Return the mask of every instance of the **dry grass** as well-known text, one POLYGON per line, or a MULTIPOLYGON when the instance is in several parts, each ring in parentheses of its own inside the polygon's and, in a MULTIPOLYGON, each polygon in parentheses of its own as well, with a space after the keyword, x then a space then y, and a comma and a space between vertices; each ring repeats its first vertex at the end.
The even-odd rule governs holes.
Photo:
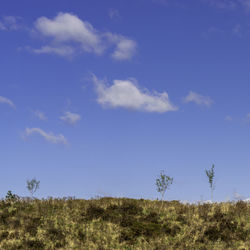
POLYGON ((164 202, 163 207, 160 201, 139 200, 120 198, 104 198, 92 200, 64 199, 54 199, 25 201, 14 199, 0 201, 0 249, 97 249, 101 250, 108 249, 153 249, 157 250, 164 249, 250 249, 250 204, 245 202, 204 204, 197 205, 183 204, 177 201, 164 202))

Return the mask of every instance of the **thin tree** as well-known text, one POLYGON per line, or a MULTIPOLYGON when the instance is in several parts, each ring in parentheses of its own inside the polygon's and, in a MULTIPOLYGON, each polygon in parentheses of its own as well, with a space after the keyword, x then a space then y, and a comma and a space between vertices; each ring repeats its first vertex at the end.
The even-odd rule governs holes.
POLYGON ((208 178, 209 183, 211 191, 211 201, 213 201, 213 192, 215 188, 214 179, 215 174, 214 169, 214 164, 213 164, 210 170, 205 170, 206 174, 208 178))
POLYGON ((27 180, 27 186, 26 186, 31 195, 32 199, 34 194, 37 190, 38 188, 39 190, 40 181, 38 181, 34 178, 31 180, 27 180))
POLYGON ((173 178, 170 177, 164 174, 164 173, 163 169, 160 174, 159 178, 156 179, 157 192, 158 191, 161 195, 161 199, 163 205, 163 199, 166 192, 166 191, 173 182, 173 178))

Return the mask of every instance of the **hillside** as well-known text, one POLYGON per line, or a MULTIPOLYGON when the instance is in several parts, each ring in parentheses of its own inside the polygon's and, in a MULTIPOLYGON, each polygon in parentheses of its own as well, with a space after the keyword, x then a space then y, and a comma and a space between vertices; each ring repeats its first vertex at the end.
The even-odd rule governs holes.
POLYGON ((108 249, 213 249, 250 249, 250 204, 245 202, 204 204, 183 204, 177 201, 164 202, 158 201, 128 199, 124 198, 107 198, 86 200, 67 198, 69 199, 26 200, 10 199, 0 201, 0 249, 108 249))

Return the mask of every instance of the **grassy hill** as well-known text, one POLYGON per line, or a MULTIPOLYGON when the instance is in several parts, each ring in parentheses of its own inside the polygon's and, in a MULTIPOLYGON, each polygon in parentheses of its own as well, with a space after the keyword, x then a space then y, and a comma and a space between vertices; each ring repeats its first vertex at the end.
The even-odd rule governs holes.
POLYGON ((0 249, 97 249, 101 250, 108 249, 184 249, 250 249, 250 203, 242 202, 233 203, 193 204, 183 204, 177 201, 166 202, 145 200, 138 200, 122 198, 105 198, 88 200, 74 199, 21 200, 14 198, 0 201, 0 249))

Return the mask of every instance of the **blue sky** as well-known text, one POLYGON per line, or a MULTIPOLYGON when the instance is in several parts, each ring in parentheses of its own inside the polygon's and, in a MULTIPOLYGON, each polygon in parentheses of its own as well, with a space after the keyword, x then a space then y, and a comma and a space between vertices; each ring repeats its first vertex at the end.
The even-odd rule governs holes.
POLYGON ((250 58, 250 0, 165 0, 111 0, 107 1, 87 0, 22 1, 4 0, 0 4, 0 103, 1 127, 0 134, 1 198, 10 190, 22 196, 27 196, 26 180, 35 177, 42 183, 36 194, 37 198, 74 196, 86 199, 97 196, 127 197, 153 199, 160 197, 156 190, 155 181, 161 170, 175 179, 166 195, 166 199, 195 201, 210 199, 210 192, 205 170, 215 164, 215 200, 224 201, 238 195, 249 198, 250 154, 250 76, 249 72, 250 58))

